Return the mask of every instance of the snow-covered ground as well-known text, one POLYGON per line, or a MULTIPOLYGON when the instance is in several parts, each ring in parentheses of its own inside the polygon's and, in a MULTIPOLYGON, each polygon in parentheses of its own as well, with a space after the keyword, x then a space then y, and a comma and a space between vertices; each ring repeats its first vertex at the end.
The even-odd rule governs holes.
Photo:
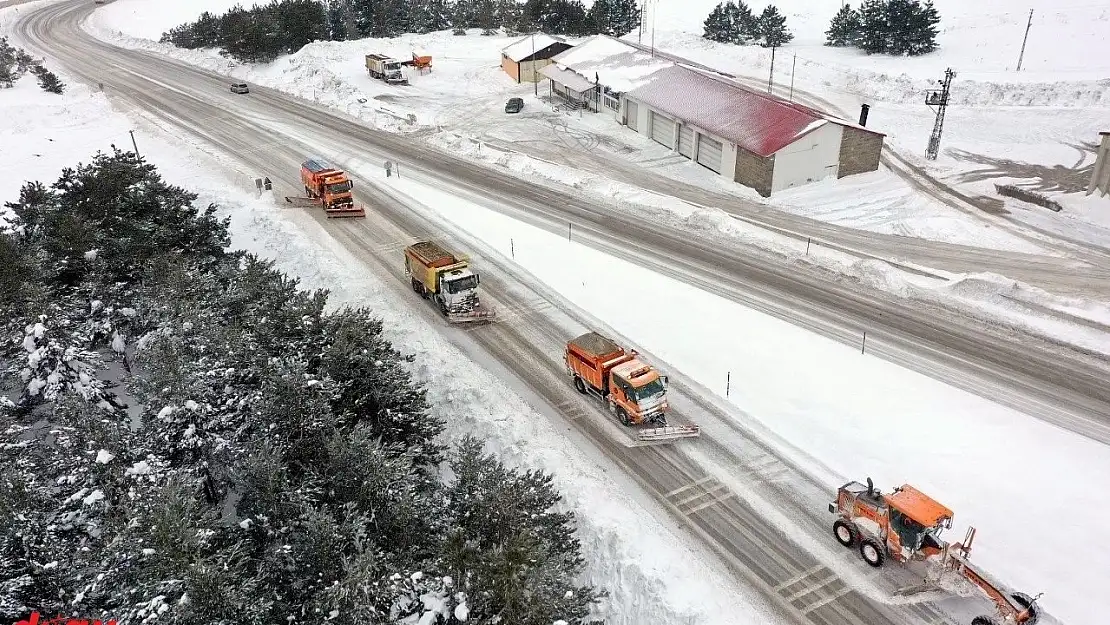
MULTIPOLYGON (((0 166, 0 203, 14 201, 29 171, 33 178, 51 184, 64 168, 89 159, 97 150, 109 151, 111 144, 130 149, 129 130, 135 129, 140 151, 168 181, 198 192, 201 207, 215 201, 232 221, 233 245, 275 260, 279 268, 301 279, 303 288, 329 288, 332 305, 370 306, 384 320, 386 337, 403 352, 414 355, 413 377, 427 386, 433 411, 447 423, 449 438, 472 434, 484 440, 508 465, 552 471, 567 507, 576 513, 587 566, 587 581, 611 591, 599 614, 613 624, 668 623, 690 625, 733 625, 737 619, 771 623, 777 622, 698 550, 682 533, 653 519, 651 503, 640 499, 637 487, 614 464, 588 453, 494 375, 474 363, 409 308, 410 304, 330 241, 326 232, 305 212, 276 210, 272 199, 256 200, 249 173, 229 169, 233 164, 168 141, 138 114, 126 115, 114 110, 103 95, 72 82, 63 96, 43 93, 29 76, 0 91, 0 116, 13 122, 0 127, 0 144, 6 147, 0 166)), ((64 68, 52 68, 66 81, 64 68)))
MULTIPOLYGON (((1110 351, 1105 327, 1059 314, 1065 303, 1044 292, 1042 306, 1032 309, 1008 297, 1011 290, 1033 291, 995 276, 934 274, 930 280, 871 259, 855 258, 825 250, 807 256, 805 242, 737 222, 713 207, 694 209, 683 202, 637 188, 634 174, 648 171, 763 203, 752 191, 730 183, 602 115, 568 114, 533 96, 545 88, 513 84, 496 63, 502 48, 514 39, 505 37, 457 36, 444 32, 390 39, 316 43, 267 65, 248 66, 235 63, 211 50, 180 50, 151 41, 182 20, 182 10, 155 16, 141 0, 118 0, 96 11, 87 25, 93 33, 122 45, 161 52, 207 68, 322 102, 377 126, 415 134, 458 153, 540 179, 569 186, 688 229, 703 230, 796 259, 821 264, 873 286, 938 303, 1009 326, 1038 331, 1052 339, 1100 351, 1110 351), (361 57, 369 50, 382 50, 401 56, 416 46, 432 52, 434 71, 428 75, 413 75, 409 87, 392 87, 366 76, 361 57), (526 98, 525 112, 514 117, 503 114, 504 99, 513 95, 526 98), (575 155, 584 152, 608 166, 584 166, 575 155), (977 289, 960 288, 973 281, 977 289), (635 169, 631 178, 621 174, 635 169)), ((774 205, 829 221, 881 232, 1033 253, 1045 251, 994 226, 990 220, 973 217, 917 193, 910 184, 885 170, 871 174, 811 185, 776 195, 774 205)), ((195 10, 224 10, 228 0, 198 0, 195 10)), ((1098 239, 1099 230, 1080 220, 1085 239, 1098 239)), ((917 132, 905 114, 890 119, 917 132)), ((1010 129, 994 145, 1022 136, 1010 129)), ((1067 121, 1052 121, 1061 132, 1071 127, 1067 121)), ((328 154, 331 160, 346 165, 343 154, 328 154)), ((978 122, 989 123, 996 117, 984 112, 978 122)), ((1093 128, 1099 117, 1091 111, 1087 124, 1093 128)), ((1030 114, 1023 124, 1036 125, 1037 114, 1030 114)), ((725 51, 740 53, 748 49, 729 45, 725 51)), ((692 42, 688 51, 692 57, 699 49, 692 42)), ((699 45, 717 45, 689 36, 699 45)), ((873 114, 881 118, 887 110, 880 108, 873 114)), ((1045 129, 1043 142, 1053 135, 1045 129)))
POLYGON ((1066 623, 1095 625, 1100 622, 1100 590, 1110 575, 1110 549, 1088 540, 1106 526, 1101 511, 1110 510, 1110 494, 1100 483, 1110 472, 1110 448, 1046 424, 1041 421, 869 356, 790 324, 491 211, 410 179, 390 183, 447 222, 483 241, 483 254, 509 258, 558 292, 688 376, 724 397, 730 379, 729 399, 746 413, 848 480, 872 476, 886 489, 909 481, 957 511, 957 537, 969 523, 981 529, 973 558, 1016 588, 1045 593, 1044 606, 1066 623), (611 284, 631 285, 652 302, 629 314, 626 293, 612 290, 611 284), (1080 499, 1093 514, 1060 514, 1080 499))

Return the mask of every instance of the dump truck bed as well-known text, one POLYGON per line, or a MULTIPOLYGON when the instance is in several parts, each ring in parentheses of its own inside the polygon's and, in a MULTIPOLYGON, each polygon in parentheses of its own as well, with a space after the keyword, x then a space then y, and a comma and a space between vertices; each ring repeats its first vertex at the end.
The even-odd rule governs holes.
POLYGON ((625 350, 620 346, 611 340, 595 332, 589 332, 569 341, 568 346, 573 347, 584 355, 591 357, 602 362, 610 360, 624 354, 625 350))
POLYGON ((410 254, 417 260, 429 268, 438 267, 444 267, 458 263, 460 260, 451 253, 445 250, 433 242, 427 241, 414 244, 405 249, 410 254))
POLYGON ((301 164, 303 168, 315 174, 324 171, 331 170, 335 170, 335 167, 323 159, 318 157, 311 157, 301 164))

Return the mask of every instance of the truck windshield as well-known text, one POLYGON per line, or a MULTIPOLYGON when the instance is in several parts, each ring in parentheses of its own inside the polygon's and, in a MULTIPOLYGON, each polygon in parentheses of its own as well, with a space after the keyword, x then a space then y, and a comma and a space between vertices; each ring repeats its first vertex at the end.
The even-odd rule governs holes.
POLYGON ((331 184, 327 186, 328 192, 332 194, 337 194, 349 192, 351 189, 351 185, 349 181, 346 182, 331 184))
POLYGON ((636 401, 642 401, 651 398, 664 392, 665 388, 660 378, 653 381, 639 388, 634 388, 632 394, 636 401))
POLYGON ((390 71, 399 71, 401 66, 398 62, 389 63, 385 64, 385 68, 390 71))
POLYGON ((445 285, 447 292, 453 294, 477 288, 477 282, 474 276, 468 276, 468 277, 457 279, 446 283, 445 285))

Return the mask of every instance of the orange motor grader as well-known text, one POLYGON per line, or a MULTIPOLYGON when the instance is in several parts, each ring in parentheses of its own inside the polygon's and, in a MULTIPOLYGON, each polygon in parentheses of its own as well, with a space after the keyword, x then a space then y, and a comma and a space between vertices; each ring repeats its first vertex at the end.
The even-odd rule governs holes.
POLYGON ((872 567, 880 567, 888 557, 901 563, 939 556, 945 569, 956 572, 980 588, 996 606, 999 614, 974 617, 971 625, 1035 625, 1040 617, 1035 598, 1020 592, 1008 592, 969 562, 968 558, 976 530, 971 527, 962 543, 949 544, 940 538, 941 531, 952 527, 953 512, 924 493, 909 485, 896 488, 888 495, 875 488, 871 479, 867 478, 867 485, 852 481, 839 488, 836 502, 829 503, 829 512, 839 516, 833 524, 833 532, 837 540, 846 547, 858 547, 862 558, 872 567))

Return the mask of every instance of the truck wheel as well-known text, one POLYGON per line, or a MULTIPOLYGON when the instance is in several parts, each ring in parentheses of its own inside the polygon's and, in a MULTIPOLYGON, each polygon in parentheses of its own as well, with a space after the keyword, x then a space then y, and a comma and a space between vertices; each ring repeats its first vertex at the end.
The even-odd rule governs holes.
POLYGON ((1021 592, 1015 592, 1010 595, 1014 601, 1023 607, 1023 609, 1029 609, 1030 613, 1028 620, 1025 621, 1023 625, 1036 625, 1040 617, 1039 609, 1034 603, 1033 598, 1026 594, 1021 592))
POLYGON ((866 538, 860 542, 860 552, 863 559, 871 566, 876 568, 881 567, 885 559, 884 551, 878 542, 871 538, 866 538))
POLYGON ((975 617, 972 621, 972 625, 999 625, 997 621, 993 618, 989 616, 984 615, 975 617))
POLYGON ((626 410, 621 407, 617 407, 617 416, 621 423, 625 426, 631 426, 631 420, 626 410))
POLYGON ((840 519, 834 522, 833 527, 834 534, 839 543, 846 547, 853 547, 857 539, 858 535, 857 530, 853 524, 843 519, 840 519))
POLYGON ((583 394, 587 394, 587 390, 584 381, 578 376, 574 376, 574 385, 577 391, 583 394))
POLYGON ((411 279, 413 291, 421 295, 422 286, 418 280, 414 278, 411 279))

